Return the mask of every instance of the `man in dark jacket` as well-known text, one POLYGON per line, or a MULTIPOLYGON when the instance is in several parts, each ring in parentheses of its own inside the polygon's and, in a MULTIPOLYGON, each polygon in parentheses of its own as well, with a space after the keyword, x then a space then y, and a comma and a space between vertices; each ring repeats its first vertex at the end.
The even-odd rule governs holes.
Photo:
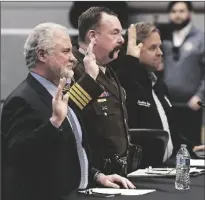
POLYGON ((100 84, 104 91, 99 97, 88 106, 84 110, 81 114, 86 130, 88 133, 88 138, 91 145, 91 149, 93 157, 94 164, 105 173, 116 173, 126 175, 127 173, 127 162, 137 166, 137 163, 133 164, 131 157, 132 153, 138 154, 138 149, 132 146, 129 141, 127 118, 127 112, 125 104, 125 94, 115 74, 109 66, 109 63, 117 58, 119 52, 124 40, 121 34, 122 30, 121 24, 115 13, 106 8, 100 7, 92 7, 80 15, 78 22, 79 36, 79 49, 74 49, 73 52, 78 61, 78 63, 74 71, 75 80, 77 80, 81 77, 85 69, 83 61, 89 42, 93 38, 97 41, 93 49, 100 71, 96 81, 100 84), (131 150, 132 148, 133 152, 130 154, 131 150))
MULTIPOLYGON (((129 128, 152 129, 159 129, 167 131, 169 135, 169 139, 162 162, 164 162, 178 150, 182 142, 188 143, 190 152, 195 145, 179 137, 174 116, 172 112, 172 106, 170 101, 169 101, 167 88, 161 80, 158 80, 154 72, 162 69, 162 57, 160 33, 156 27, 149 23, 140 22, 136 24, 128 30, 128 38, 131 37, 138 43, 143 43, 139 57, 125 56, 122 60, 122 66, 118 74, 121 85, 126 89, 126 103, 128 112, 129 124, 129 128), (126 63, 127 67, 123 67, 126 63)), ((147 160, 143 163, 149 163, 149 166, 153 164, 155 157, 141 158, 147 160)), ((150 146, 150 151, 156 147, 150 146)), ((129 38, 128 43, 129 45, 129 38)))
POLYGON ((24 51, 26 63, 29 69, 29 73, 26 79, 9 95, 4 104, 2 111, 1 125, 3 153, 2 154, 2 196, 4 200, 60 200, 64 196, 68 196, 70 192, 76 189, 84 189, 94 181, 101 185, 119 188, 122 184, 125 188, 130 187, 134 187, 127 179, 118 175, 112 175, 106 176, 92 166, 87 142, 85 132, 77 116, 70 106, 68 108, 68 99, 70 95, 69 102, 74 106, 79 98, 88 100, 80 107, 84 109, 92 99, 97 97, 102 93, 102 89, 95 81, 99 71, 92 53, 94 41, 90 43, 87 56, 85 58, 85 73, 70 89, 68 93, 64 95, 61 95, 67 79, 72 78, 76 60, 72 53, 72 45, 69 37, 67 33, 68 29, 58 24, 52 23, 43 23, 34 28, 27 39, 24 47, 24 51), (79 90, 78 95, 72 96, 72 91, 79 90))

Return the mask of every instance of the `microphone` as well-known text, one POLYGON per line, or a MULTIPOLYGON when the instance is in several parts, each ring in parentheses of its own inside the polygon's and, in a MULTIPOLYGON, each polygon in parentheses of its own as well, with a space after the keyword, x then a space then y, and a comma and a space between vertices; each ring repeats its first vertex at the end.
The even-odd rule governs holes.
POLYGON ((197 102, 197 103, 200 107, 205 108, 205 104, 204 104, 200 101, 197 102))

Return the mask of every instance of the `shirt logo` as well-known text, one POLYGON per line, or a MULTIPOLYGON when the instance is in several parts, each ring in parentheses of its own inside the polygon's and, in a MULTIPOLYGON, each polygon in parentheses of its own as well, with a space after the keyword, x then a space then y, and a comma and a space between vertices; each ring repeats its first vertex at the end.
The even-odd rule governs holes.
POLYGON ((140 106, 149 107, 150 107, 151 104, 148 102, 138 100, 137 104, 140 106))
POLYGON ((97 99, 97 102, 101 103, 102 102, 106 102, 108 100, 105 98, 99 98, 101 99, 97 99))

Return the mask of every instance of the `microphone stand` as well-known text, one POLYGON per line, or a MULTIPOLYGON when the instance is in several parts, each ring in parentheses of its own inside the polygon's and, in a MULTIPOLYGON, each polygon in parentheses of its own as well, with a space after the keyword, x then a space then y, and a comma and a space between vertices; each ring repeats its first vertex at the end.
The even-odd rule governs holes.
POLYGON ((201 108, 205 108, 205 104, 200 101, 197 102, 197 103, 201 108))

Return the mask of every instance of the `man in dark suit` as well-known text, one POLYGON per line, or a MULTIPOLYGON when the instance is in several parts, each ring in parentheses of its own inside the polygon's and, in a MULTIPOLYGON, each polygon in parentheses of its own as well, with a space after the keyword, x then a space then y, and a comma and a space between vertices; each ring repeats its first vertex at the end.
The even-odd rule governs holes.
POLYGON ((29 69, 29 73, 27 77, 9 96, 6 100, 2 109, 1 128, 3 138, 2 143, 3 146, 2 159, 3 168, 2 173, 2 194, 4 200, 58 200, 69 194, 72 190, 85 188, 94 181, 101 185, 119 188, 118 183, 126 188, 135 188, 130 181, 118 175, 113 175, 107 176, 92 167, 89 151, 84 130, 72 108, 68 106, 68 100, 74 106, 79 98, 86 100, 81 107, 83 110, 92 99, 97 97, 102 93, 102 89, 95 81, 99 71, 92 50, 95 41, 91 42, 87 51, 85 62, 85 73, 70 89, 64 96, 62 93, 67 79, 72 78, 76 60, 72 53, 72 45, 66 28, 60 25, 52 23, 44 23, 35 27, 27 38, 24 48, 24 52, 26 63, 29 69), (77 95, 72 95, 72 90, 77 91, 77 95))
MULTIPOLYGON (((127 95, 126 102, 128 112, 129 124, 129 128, 150 129, 159 129, 167 131, 169 135, 169 139, 163 159, 161 163, 166 161, 171 156, 179 149, 181 143, 187 143, 190 151, 199 149, 203 149, 203 146, 193 149, 195 143, 192 143, 180 136, 177 129, 174 114, 173 116, 171 102, 169 101, 167 88, 163 82, 155 76, 155 72, 162 69, 162 57, 160 33, 156 27, 150 23, 140 22, 133 25, 128 29, 128 47, 129 45, 129 41, 133 41, 135 43, 142 43, 143 45, 140 50, 140 54, 137 56, 130 56, 128 49, 127 52, 128 55, 121 59, 122 66, 118 74, 119 79, 121 84, 125 89, 127 95), (123 67, 126 63, 127 67, 123 67)), ((143 158, 143 152, 142 155, 142 162, 148 165, 152 165, 155 161, 156 157, 149 157, 143 158)), ((154 146, 150 146, 150 150, 157 148, 154 146)))
POLYGON ((117 58, 121 47, 124 42, 121 32, 122 32, 121 24, 116 14, 107 8, 101 7, 92 7, 82 13, 78 20, 79 38, 78 37, 79 44, 79 48, 73 48, 73 55, 77 58, 78 63, 74 71, 74 76, 76 80, 80 79, 85 71, 85 67, 83 61, 88 44, 93 38, 97 41, 93 48, 93 52, 95 55, 100 71, 96 80, 102 87, 104 92, 94 101, 85 108, 81 114, 88 136, 95 166, 101 169, 105 174, 118 173, 126 176, 127 171, 136 169, 137 163, 133 163, 131 149, 132 149, 135 155, 136 161, 138 160, 137 155, 139 155, 138 150, 136 147, 130 144, 127 123, 127 112, 125 104, 125 96, 124 91, 119 82, 113 70, 109 67, 109 63, 117 58), (129 168, 133 164, 134 168, 129 168))

